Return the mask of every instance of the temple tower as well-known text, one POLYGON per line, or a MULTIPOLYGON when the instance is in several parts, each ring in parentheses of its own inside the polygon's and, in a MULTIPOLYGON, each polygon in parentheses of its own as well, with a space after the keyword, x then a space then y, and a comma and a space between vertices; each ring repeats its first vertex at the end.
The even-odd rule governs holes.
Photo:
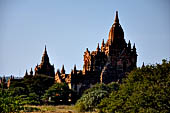
POLYGON ((54 65, 51 65, 49 61, 49 58, 47 53, 46 46, 45 47, 45 48, 42 58, 40 65, 37 65, 35 68, 35 75, 42 74, 47 75, 53 77, 54 77, 55 74, 54 69, 54 65))
POLYGON ((94 75, 97 83, 98 81, 99 77, 100 78, 100 82, 105 83, 109 83, 113 81, 117 81, 122 79, 125 75, 126 72, 130 72, 132 69, 136 67, 137 60, 137 56, 135 44, 132 49, 131 44, 130 40, 128 44, 127 44, 124 38, 124 32, 120 24, 118 15, 118 11, 116 11, 116 14, 113 25, 111 27, 109 33, 108 39, 105 44, 103 39, 100 49, 99 44, 98 45, 96 49, 96 51, 91 51, 93 52, 88 51, 88 48, 84 53, 84 60, 83 73, 86 75, 93 75, 90 77, 94 77, 94 75))

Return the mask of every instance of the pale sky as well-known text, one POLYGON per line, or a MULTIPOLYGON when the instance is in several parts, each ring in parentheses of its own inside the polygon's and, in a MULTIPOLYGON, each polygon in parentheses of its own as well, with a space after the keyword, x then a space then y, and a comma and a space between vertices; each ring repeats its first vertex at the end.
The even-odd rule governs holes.
POLYGON ((87 47, 90 51, 95 50, 99 42, 101 46, 102 39, 107 40, 109 31, 113 23, 116 10, 119 12, 119 20, 124 32, 126 42, 130 41, 136 44, 138 57, 137 66, 140 67, 143 63, 148 64, 161 63, 162 59, 170 59, 170 1, 168 0, 0 0, 0 71, 0 76, 7 75, 24 76, 26 68, 29 72, 32 66, 33 70, 37 64, 40 64, 45 44, 47 47, 47 51, 50 59, 50 63, 55 65, 55 71, 59 68, 60 70, 64 63, 66 69, 66 73, 70 73, 76 63, 77 69, 83 69, 83 55, 87 47))

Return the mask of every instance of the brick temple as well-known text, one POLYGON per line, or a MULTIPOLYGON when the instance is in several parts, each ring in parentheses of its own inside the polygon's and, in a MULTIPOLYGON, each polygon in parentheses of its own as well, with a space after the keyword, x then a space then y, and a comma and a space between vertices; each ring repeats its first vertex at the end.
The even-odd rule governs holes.
POLYGON ((100 46, 98 42, 98 45, 95 51, 89 51, 87 47, 86 51, 84 53, 84 62, 83 69, 81 70, 77 70, 75 65, 74 68, 70 74, 66 74, 65 71, 64 66, 62 67, 61 72, 58 69, 55 75, 55 81, 58 83, 64 82, 68 84, 70 88, 71 88, 79 92, 83 91, 84 89, 88 88, 97 83, 103 83, 107 84, 114 81, 119 83, 122 79, 122 78, 126 76, 126 74, 135 68, 136 68, 137 60, 137 56, 135 44, 134 44, 132 48, 130 41, 127 43, 124 38, 124 32, 119 22, 118 13, 117 11, 116 14, 113 25, 111 26, 109 34, 108 39, 105 44, 104 39, 103 40, 101 46, 100 46))

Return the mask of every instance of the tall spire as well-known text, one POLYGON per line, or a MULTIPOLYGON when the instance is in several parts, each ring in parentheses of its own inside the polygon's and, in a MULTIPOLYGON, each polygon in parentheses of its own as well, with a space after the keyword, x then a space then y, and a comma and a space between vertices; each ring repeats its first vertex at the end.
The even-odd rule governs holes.
POLYGON ((77 74, 76 64, 75 63, 73 73, 76 74, 77 74))
POLYGON ((86 49, 87 53, 89 51, 87 47, 86 49))
POLYGON ((136 53, 136 49, 135 44, 134 42, 133 51, 135 53, 136 53))
POLYGON ((135 42, 133 47, 134 49, 135 47, 135 42))
POLYGON ((103 39, 101 47, 101 51, 104 52, 105 50, 105 46, 104 39, 103 39))
POLYGON ((114 24, 119 24, 118 11, 116 11, 116 16, 115 17, 114 24))
POLYGON ((101 47, 104 47, 104 40, 103 38, 101 47))
POLYGON ((46 45, 45 46, 44 54, 47 54, 46 45))
POLYGON ((33 75, 33 71, 31 67, 30 75, 33 75))
POLYGON ((109 39, 106 43, 106 46, 111 45, 115 45, 113 46, 112 47, 120 48, 118 49, 123 49, 125 45, 124 34, 123 30, 120 24, 119 25, 118 11, 116 11, 116 13, 114 23, 111 28, 109 32, 109 39))
POLYGON ((64 65, 63 65, 61 70, 61 74, 65 74, 65 72, 64 65))
POLYGON ((45 44, 45 49, 43 54, 41 64, 48 63, 49 63, 49 58, 47 52, 46 46, 45 44))
POLYGON ((25 76, 28 76, 28 73, 26 69, 25 76))
POLYGON ((60 70, 58 68, 57 70, 57 74, 60 74, 60 70))
POLYGON ((143 61, 142 67, 145 67, 145 65, 143 61))
POLYGON ((98 45, 96 49, 98 51, 100 51, 99 44, 98 42, 98 45))
POLYGON ((131 50, 131 43, 129 39, 128 45, 128 49, 131 50))
POLYGON ((74 70, 78 70, 76 68, 76 63, 74 66, 74 70))

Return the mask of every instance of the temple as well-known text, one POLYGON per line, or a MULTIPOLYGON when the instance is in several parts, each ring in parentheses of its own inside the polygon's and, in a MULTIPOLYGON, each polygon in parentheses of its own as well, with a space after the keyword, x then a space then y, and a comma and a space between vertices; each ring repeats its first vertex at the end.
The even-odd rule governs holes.
MULTIPOLYGON (((107 84, 113 82, 121 82, 122 78, 123 78, 131 71, 135 68, 136 68, 137 60, 137 54, 135 44, 134 44, 132 48, 130 40, 127 44, 124 37, 124 32, 121 26, 119 21, 118 12, 116 12, 116 16, 115 17, 114 22, 110 29, 108 38, 106 42, 105 43, 103 38, 101 45, 98 43, 95 51, 91 51, 87 48, 85 52, 84 53, 84 62, 83 69, 81 70, 77 70, 77 68, 75 64, 74 67, 71 71, 72 72, 68 74, 67 75, 63 64, 61 71, 58 69, 55 75, 54 65, 51 65, 49 59, 46 48, 46 45, 44 51, 40 65, 36 64, 38 65, 35 67, 35 71, 34 75, 33 72, 32 67, 29 75, 27 71, 26 72, 24 77, 31 77, 43 74, 53 78, 55 83, 64 83, 68 84, 69 88, 74 90, 78 92, 80 95, 86 89, 92 86, 97 83, 103 83, 107 84)), ((11 82, 11 81, 15 81, 13 77, 12 76, 8 83, 8 88, 11 82)), ((4 82, 3 78, 0 82, 4 82)))
MULTIPOLYGON (((6 87, 9 88, 12 82, 18 81, 18 82, 23 80, 25 78, 31 78, 38 75, 45 75, 50 77, 54 79, 55 76, 54 65, 51 65, 49 59, 47 52, 46 45, 45 48, 42 58, 40 65, 37 64, 36 68, 35 66, 35 73, 33 73, 33 69, 31 68, 30 72, 28 74, 27 69, 24 76, 24 78, 19 78, 21 79, 14 78, 14 76, 11 76, 8 80, 6 84, 7 84, 6 87)), ((5 81, 0 79, 0 83, 1 85, 1 80, 2 82, 5 81)), ((52 83, 47 83, 50 84, 52 83)))
POLYGON ((135 43, 132 48, 130 40, 127 44, 124 38, 124 32, 119 22, 118 13, 117 11, 115 17, 114 22, 110 30, 107 42, 105 43, 103 38, 103 40, 100 48, 99 42, 96 49, 96 50, 90 52, 88 47, 84 53, 84 61, 83 70, 77 70, 75 65, 74 68, 70 74, 66 74, 61 71, 61 72, 58 70, 55 76, 55 81, 58 83, 64 82, 68 84, 70 88, 71 88, 79 92, 80 92, 90 87, 94 84, 99 83, 105 83, 107 84, 114 81, 117 82, 121 82, 122 78, 126 76, 126 74, 135 68, 136 68, 137 58, 135 43))
POLYGON ((53 77, 54 77, 55 74, 54 69, 54 65, 51 65, 49 61, 49 58, 47 52, 46 47, 45 45, 45 49, 42 57, 41 63, 39 66, 38 63, 36 67, 35 68, 35 75, 42 74, 47 75, 53 77))

